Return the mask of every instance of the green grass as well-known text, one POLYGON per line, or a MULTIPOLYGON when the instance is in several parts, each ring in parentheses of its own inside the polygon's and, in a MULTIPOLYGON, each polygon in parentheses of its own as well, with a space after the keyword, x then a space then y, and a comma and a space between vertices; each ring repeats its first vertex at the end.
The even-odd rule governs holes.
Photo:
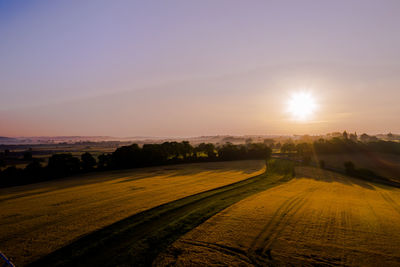
POLYGON ((271 159, 270 161, 269 159, 268 166, 269 172, 277 174, 281 174, 289 177, 292 176, 294 176, 294 172, 296 163, 292 161, 288 160, 278 159, 271 159))
POLYGON ((178 238, 220 211, 245 198, 289 180, 293 175, 288 171, 292 169, 293 163, 280 160, 272 160, 269 164, 269 169, 266 173, 232 184, 177 200, 137 214, 127 218, 87 235, 31 264, 30 266, 145 266, 150 265, 157 255, 178 238))

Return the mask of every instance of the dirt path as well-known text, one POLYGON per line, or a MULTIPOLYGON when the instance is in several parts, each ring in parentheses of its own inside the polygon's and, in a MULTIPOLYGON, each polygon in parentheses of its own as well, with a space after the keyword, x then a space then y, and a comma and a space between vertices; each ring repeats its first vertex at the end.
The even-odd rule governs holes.
POLYGON ((153 265, 161 266, 169 264, 181 266, 192 265, 227 265, 231 266, 278 265, 286 264, 301 265, 391 266, 400 264, 400 189, 372 184, 333 173, 312 168, 301 167, 296 170, 298 177, 286 183, 254 195, 239 202, 219 213, 175 242, 167 251, 159 256, 153 265))

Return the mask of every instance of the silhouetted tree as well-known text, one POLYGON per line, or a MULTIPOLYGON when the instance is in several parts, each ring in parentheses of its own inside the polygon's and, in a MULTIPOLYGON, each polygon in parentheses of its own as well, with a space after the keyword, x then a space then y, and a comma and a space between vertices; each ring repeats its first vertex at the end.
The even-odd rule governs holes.
POLYGON ((279 141, 276 145, 275 143, 275 148, 277 149, 281 149, 281 144, 279 141))
POLYGON ((30 151, 25 151, 23 154, 23 158, 25 161, 29 161, 32 160, 32 152, 30 151))
POLYGON ((370 136, 368 134, 364 133, 360 136, 360 140, 363 142, 368 142, 370 140, 370 136))
POLYGON ((35 159, 25 167, 24 172, 25 176, 30 180, 29 182, 41 181, 41 180, 45 178, 44 168, 42 167, 40 162, 38 161, 40 160, 35 159))
POLYGON ((296 147, 294 143, 286 143, 282 145, 280 150, 281 150, 282 153, 288 153, 296 151, 296 147))
POLYGON ((102 154, 98 156, 98 169, 107 169, 112 167, 112 155, 110 154, 102 154))
POLYGON ((93 169, 96 165, 96 159, 88 152, 87 152, 81 155, 81 161, 82 169, 85 171, 89 171, 93 169))
POLYGON ((80 171, 80 160, 77 158, 72 156, 72 154, 68 153, 63 153, 61 154, 55 154, 50 157, 49 160, 47 167, 48 171, 49 171, 50 175, 55 175, 53 176, 60 177, 65 176, 77 173, 80 171))
POLYGON ((312 145, 308 143, 300 143, 295 146, 295 150, 297 151, 298 155, 303 156, 303 157, 308 156, 310 157, 312 154, 312 145))
POLYGON ((261 143, 253 143, 248 145, 247 146, 247 153, 243 156, 247 159, 269 159, 271 155, 272 151, 271 149, 268 145, 261 143))
POLYGON ((355 134, 350 134, 349 137, 350 140, 354 142, 357 142, 357 133, 353 133, 355 134))
POLYGON ((246 149, 245 146, 241 145, 233 145, 233 144, 229 142, 218 148, 218 155, 221 160, 233 160, 242 159, 244 158, 246 153, 246 149))
POLYGON ((184 159, 186 160, 187 157, 192 155, 193 151, 193 148, 188 141, 185 141, 181 142, 181 147, 180 152, 181 152, 184 159))
POLYGON ((157 165, 161 164, 167 160, 167 153, 163 150, 161 145, 157 144, 144 144, 142 148, 141 155, 141 163, 145 166, 157 165))
POLYGON ((253 142, 252 138, 248 138, 245 140, 245 144, 251 144, 253 142))
POLYGON ((345 140, 349 139, 348 138, 348 134, 347 131, 344 131, 342 135, 345 140))
POLYGON ((4 187, 5 186, 9 186, 18 185, 23 183, 22 179, 23 177, 23 171, 22 169, 18 169, 14 166, 10 166, 1 172, 0 186, 4 187))
POLYGON ((210 143, 206 144, 207 143, 202 143, 195 147, 195 149, 196 153, 200 153, 205 154, 208 158, 212 159, 216 157, 215 147, 214 145, 210 143))
POLYGON ((141 150, 137 144, 133 144, 129 146, 124 146, 117 148, 115 152, 112 153, 112 162, 110 167, 123 168, 131 168, 135 167, 140 166, 140 164, 143 160, 140 154, 141 150))
POLYGON ((168 160, 173 158, 178 159, 181 155, 181 144, 177 142, 173 141, 175 142, 164 142, 162 145, 163 150, 166 152, 168 160))
POLYGON ((263 141, 264 144, 272 148, 272 147, 274 144, 274 140, 269 138, 265 139, 263 141))
POLYGON ((177 142, 165 142, 161 144, 162 149, 163 149, 167 156, 167 159, 170 159, 176 157, 180 153, 177 150, 177 142))

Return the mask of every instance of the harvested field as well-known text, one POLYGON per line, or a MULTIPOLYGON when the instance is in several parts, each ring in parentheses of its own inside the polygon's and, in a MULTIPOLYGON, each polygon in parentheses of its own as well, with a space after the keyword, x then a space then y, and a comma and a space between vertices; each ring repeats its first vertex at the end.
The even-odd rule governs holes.
POLYGON ((193 265, 208 266, 212 265, 223 266, 285 265, 330 265, 371 266, 392 266, 400 264, 400 189, 374 184, 310 167, 298 167, 296 171, 297 177, 287 182, 244 199, 217 214, 179 239, 157 258, 153 265, 159 266, 172 265, 182 266, 193 265))
POLYGON ((321 160, 325 160, 326 166, 344 170, 344 163, 347 161, 351 161, 355 164, 356 168, 363 168, 368 169, 380 176, 388 178, 395 181, 400 181, 400 157, 399 155, 383 153, 371 152, 365 151, 365 153, 352 153, 330 154, 323 154, 319 155, 314 159, 317 164, 321 160))
POLYGON ((24 265, 65 245, 78 237, 108 225, 137 213, 174 200, 239 181, 259 174, 264 171, 264 161, 235 161, 231 162, 205 163, 177 165, 102 173, 97 173, 42 183, 10 188, 0 189, 0 224, 1 228, 0 237, 1 250, 19 266, 24 265))

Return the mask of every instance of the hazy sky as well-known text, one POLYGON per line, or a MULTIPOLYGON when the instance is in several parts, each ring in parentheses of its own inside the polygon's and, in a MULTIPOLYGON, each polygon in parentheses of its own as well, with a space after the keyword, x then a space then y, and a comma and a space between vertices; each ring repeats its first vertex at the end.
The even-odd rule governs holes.
POLYGON ((32 1, 0 0, 0 136, 70 135, 155 136, 189 136, 223 134, 281 134, 324 133, 344 130, 373 133, 400 132, 400 1, 348 1, 220 1, 32 1), (285 104, 292 93, 304 90, 311 92, 319 106, 313 117, 305 122, 294 121, 286 111, 285 104))

